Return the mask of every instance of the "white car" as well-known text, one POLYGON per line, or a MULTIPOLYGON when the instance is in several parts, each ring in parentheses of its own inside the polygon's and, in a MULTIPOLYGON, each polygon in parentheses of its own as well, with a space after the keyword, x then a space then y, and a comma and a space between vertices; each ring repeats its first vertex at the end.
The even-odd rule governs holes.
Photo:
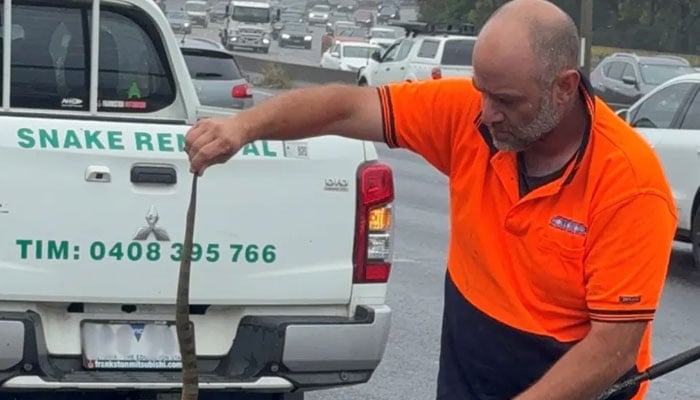
POLYGON ((337 69, 347 71, 357 72, 360 68, 365 67, 368 63, 372 54, 382 50, 380 46, 367 43, 357 42, 338 42, 323 54, 320 65, 322 68, 337 69))
POLYGON ((694 261, 695 267, 700 267, 700 173, 700 100, 700 72, 673 78, 660 85, 641 98, 628 109, 617 110, 618 115, 626 119, 640 134, 644 136, 655 150, 661 161, 671 187, 679 217, 677 240, 692 243, 694 261))
POLYGON ((329 5, 321 4, 317 4, 312 7, 308 14, 308 23, 312 25, 321 24, 325 25, 328 21, 330 17, 332 11, 329 5))
POLYGON ((369 43, 380 46, 383 48, 387 48, 395 42, 401 37, 399 32, 395 29, 387 27, 375 27, 370 29, 369 34, 370 39, 369 43))

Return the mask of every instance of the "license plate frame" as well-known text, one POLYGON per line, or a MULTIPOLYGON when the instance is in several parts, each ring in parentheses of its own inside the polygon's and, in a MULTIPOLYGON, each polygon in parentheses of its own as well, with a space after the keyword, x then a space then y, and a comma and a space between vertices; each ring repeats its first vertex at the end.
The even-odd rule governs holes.
POLYGON ((109 320, 89 319, 81 321, 80 331, 81 354, 83 367, 88 370, 95 371, 106 370, 153 371, 158 370, 173 371, 182 370, 182 364, 174 321, 168 320, 109 320), (153 336, 160 339, 150 349, 147 343, 153 336), (160 354, 155 356, 148 356, 144 351, 160 354), (109 344, 99 339, 112 339, 109 344), (127 355, 120 358, 116 352, 127 355), (102 338, 96 335, 102 333, 102 338), (130 347, 130 351, 124 347, 130 347), (146 337, 147 332, 150 336, 146 337))

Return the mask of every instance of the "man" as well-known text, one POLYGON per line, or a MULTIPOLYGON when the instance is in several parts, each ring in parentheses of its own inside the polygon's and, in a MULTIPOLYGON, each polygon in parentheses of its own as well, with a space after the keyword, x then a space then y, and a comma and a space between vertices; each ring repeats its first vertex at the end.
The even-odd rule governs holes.
MULTIPOLYGON (((650 366, 650 328, 663 286, 676 225, 675 207, 659 162, 646 142, 593 95, 588 83, 577 71, 578 37, 574 22, 554 4, 541 0, 513 0, 498 10, 482 29, 473 53, 474 79, 450 79, 396 84, 375 88, 330 85, 288 92, 232 117, 199 121, 185 137, 192 170, 200 175, 211 165, 225 162, 244 145, 257 139, 288 140, 331 133, 351 138, 374 141, 416 152, 450 178, 451 229, 437 398, 441 400, 590 400, 618 380, 650 366)), ((619 395, 616 399, 643 399, 646 383, 619 395)))

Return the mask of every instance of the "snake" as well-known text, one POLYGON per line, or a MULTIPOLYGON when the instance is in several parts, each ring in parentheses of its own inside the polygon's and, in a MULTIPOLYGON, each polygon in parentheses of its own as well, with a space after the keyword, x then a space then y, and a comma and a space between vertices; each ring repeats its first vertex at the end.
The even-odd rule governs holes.
POLYGON ((190 280, 195 217, 197 188, 197 175, 193 174, 189 205, 187 212, 184 241, 180 263, 176 302, 176 329, 182 363, 182 378, 181 400, 197 400, 199 390, 194 325, 190 320, 189 305, 190 280))

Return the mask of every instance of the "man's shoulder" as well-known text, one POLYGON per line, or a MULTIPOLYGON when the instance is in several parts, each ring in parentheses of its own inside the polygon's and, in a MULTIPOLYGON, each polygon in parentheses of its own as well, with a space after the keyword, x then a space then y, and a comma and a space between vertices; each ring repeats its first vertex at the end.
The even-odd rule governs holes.
POLYGON ((594 179, 605 197, 610 197, 611 202, 615 197, 622 198, 644 193, 652 193, 664 197, 667 201, 672 202, 671 190, 660 161, 654 150, 645 138, 640 135, 637 131, 598 100, 592 130, 592 153, 590 168, 590 178, 594 179))
POLYGON ((421 95, 426 96, 435 95, 439 96, 440 101, 453 101, 461 99, 465 99, 472 95, 478 96, 479 93, 474 86, 471 79, 466 77, 449 77, 451 78, 432 79, 416 81, 409 81, 393 82, 383 85, 391 91, 392 96, 404 95, 409 96, 421 95))

